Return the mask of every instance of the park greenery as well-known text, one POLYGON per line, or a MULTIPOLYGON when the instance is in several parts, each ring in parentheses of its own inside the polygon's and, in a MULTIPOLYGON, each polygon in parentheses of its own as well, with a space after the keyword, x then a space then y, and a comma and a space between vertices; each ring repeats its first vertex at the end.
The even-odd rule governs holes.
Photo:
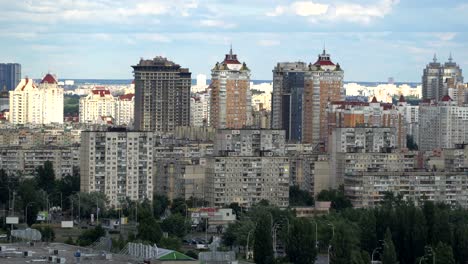
POLYGON ((443 263, 457 263, 462 264, 468 262, 468 210, 455 206, 427 201, 419 201, 420 207, 413 201, 407 201, 400 197, 387 192, 381 205, 374 208, 362 209, 354 209, 340 189, 324 191, 318 195, 317 200, 331 199, 333 208, 329 214, 308 218, 296 218, 293 207, 283 210, 263 202, 246 212, 241 212, 239 220, 229 226, 223 236, 223 241, 226 247, 239 249, 242 256, 246 256, 247 251, 253 251, 254 262, 263 264, 278 263, 314 263, 317 254, 327 254, 330 249, 330 263, 339 264, 366 264, 378 259, 384 264, 443 263), (278 251, 275 256, 272 235, 273 229, 277 229, 277 239, 278 251), (317 227, 317 242, 315 236, 315 227, 317 227), (282 247, 285 254, 279 254, 282 247))
MULTIPOLYGON (((264 200, 250 208, 244 208, 235 203, 228 206, 237 214, 237 221, 229 225, 222 236, 223 248, 236 250, 241 258, 252 256, 255 263, 265 264, 276 263, 295 263, 299 264, 314 263, 317 255, 327 255, 330 251, 330 264, 359 264, 370 263, 372 259, 379 260, 384 264, 444 263, 463 264, 468 262, 468 210, 455 206, 423 200, 419 201, 409 201, 390 193, 386 194, 381 204, 373 208, 361 209, 353 208, 350 200, 346 197, 342 186, 336 190, 324 190, 316 196, 316 201, 331 201, 331 213, 308 218, 297 218, 294 207, 314 206, 314 198, 307 192, 294 186, 290 190, 290 207, 285 209, 271 205, 264 200), (276 240, 277 247, 272 246, 276 240), (274 239, 272 233, 277 234, 274 239)), ((54 230, 46 223, 37 223, 36 216, 39 211, 54 207, 62 207, 61 217, 81 219, 81 223, 90 221, 90 215, 99 213, 99 217, 117 218, 125 215, 130 221, 137 222, 135 233, 124 237, 120 234, 113 237, 113 244, 117 250, 122 249, 128 241, 132 241, 158 245, 159 247, 180 250, 182 240, 189 233, 191 228, 188 222, 188 208, 207 205, 205 201, 192 198, 188 200, 178 199, 171 201, 165 196, 155 194, 152 202, 147 200, 135 202, 128 199, 122 200, 117 208, 106 206, 108 202, 102 193, 80 193, 79 173, 75 170, 71 175, 56 176, 51 162, 45 162, 43 166, 38 167, 33 175, 8 175, 0 169, 0 203, 11 213, 27 219, 27 223, 42 232, 44 241, 53 241, 55 237, 54 230)), ((85 246, 90 245, 108 232, 98 225, 82 231, 80 236, 74 239, 68 238, 67 243, 85 246)), ((0 229, 7 230, 8 226, 2 223, 0 229)))

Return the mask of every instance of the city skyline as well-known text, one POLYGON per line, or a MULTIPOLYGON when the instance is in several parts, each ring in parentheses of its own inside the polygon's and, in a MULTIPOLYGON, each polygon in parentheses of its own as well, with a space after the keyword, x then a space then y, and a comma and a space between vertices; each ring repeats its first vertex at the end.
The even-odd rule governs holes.
POLYGON ((228 2, 187 0, 171 1, 96 1, 82 0, 70 2, 42 1, 14 2, 0 0, 0 5, 5 12, 0 32, 5 38, 1 45, 0 55, 5 62, 17 62, 22 64, 22 77, 39 78, 49 71, 57 74, 59 78, 82 79, 132 79, 132 66, 142 57, 148 59, 161 55, 190 69, 195 74, 201 73, 208 76, 212 65, 228 52, 231 43, 235 53, 239 54, 251 69, 253 80, 271 80, 273 69, 277 62, 295 61, 314 62, 324 46, 345 70, 345 81, 386 81, 388 77, 394 77, 397 82, 421 82, 421 70, 430 62, 435 52, 440 62, 447 62, 450 53, 462 69, 468 67, 468 52, 462 48, 468 43, 468 36, 460 28, 465 28, 468 24, 463 18, 468 10, 468 4, 453 0, 442 3, 427 3, 423 1, 397 1, 393 0, 371 1, 253 1, 236 0, 228 2))

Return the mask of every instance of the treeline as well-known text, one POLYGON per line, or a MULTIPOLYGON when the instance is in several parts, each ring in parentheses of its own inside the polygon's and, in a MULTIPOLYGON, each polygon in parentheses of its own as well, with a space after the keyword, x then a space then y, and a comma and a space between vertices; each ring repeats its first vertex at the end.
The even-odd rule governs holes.
POLYGON ((264 203, 259 204, 247 212, 240 213, 238 221, 230 225, 222 238, 226 247, 239 248, 241 257, 248 256, 251 250, 256 264, 287 263, 307 264, 315 262, 317 254, 330 254, 330 263, 339 264, 367 264, 374 260, 380 260, 384 264, 412 264, 416 263, 459 264, 468 263, 468 210, 430 201, 423 202, 421 207, 415 206, 413 202, 403 200, 401 196, 395 197, 391 194, 387 194, 382 204, 376 208, 362 209, 349 208, 346 199, 342 199, 340 192, 327 191, 324 195, 330 195, 334 199, 335 207, 330 214, 309 219, 295 217, 295 213, 292 209, 282 210, 264 203), (275 255, 272 233, 276 234, 277 251, 275 255))

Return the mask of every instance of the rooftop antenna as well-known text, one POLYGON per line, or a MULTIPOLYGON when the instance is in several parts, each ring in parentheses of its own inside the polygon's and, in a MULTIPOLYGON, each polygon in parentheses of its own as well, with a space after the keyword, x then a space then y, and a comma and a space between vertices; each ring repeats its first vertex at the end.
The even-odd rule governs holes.
POLYGON ((436 53, 434 53, 433 62, 436 63, 437 61, 436 53))
POLYGON ((326 47, 324 42, 323 47, 323 55, 327 54, 326 53, 326 47))
POLYGON ((453 60, 452 56, 452 54, 450 51, 449 59, 448 59, 451 64, 453 60))
POLYGON ((230 54, 232 57, 233 52, 232 51, 232 42, 230 45, 230 54))

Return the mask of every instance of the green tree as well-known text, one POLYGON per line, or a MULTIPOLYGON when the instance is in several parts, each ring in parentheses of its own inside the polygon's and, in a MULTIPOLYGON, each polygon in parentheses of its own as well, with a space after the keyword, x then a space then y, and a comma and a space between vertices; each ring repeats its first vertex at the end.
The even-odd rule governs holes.
POLYGON ((450 245, 441 242, 440 241, 435 249, 436 260, 436 264, 455 264, 455 261, 452 248, 450 245))
POLYGON ((188 214, 188 207, 184 199, 180 198, 177 198, 173 200, 171 204, 171 213, 173 214, 175 214, 180 213, 178 214, 184 215, 188 214))
POLYGON ((361 212, 361 215, 359 219, 359 223, 358 223, 361 231, 360 234, 360 241, 362 249, 366 250, 368 252, 372 252, 376 246, 377 240, 376 218, 373 210, 366 210, 361 212))
POLYGON ((273 264, 274 262, 273 248, 272 237, 272 227, 271 216, 267 213, 263 212, 257 221, 257 223, 254 234, 254 260, 256 264, 273 264))
POLYGON ((39 226, 34 228, 36 229, 40 232, 42 237, 42 241, 47 242, 53 242, 55 239, 55 233, 51 226, 48 225, 44 226, 39 226))
POLYGON ((468 261, 468 224, 464 223, 458 225, 454 233, 454 248, 453 246, 455 258, 458 264, 459 263, 467 263, 468 261))
POLYGON ((146 241, 153 243, 159 243, 159 240, 160 242, 162 236, 162 232, 161 228, 159 224, 154 218, 148 217, 149 218, 144 218, 139 221, 138 229, 137 227, 138 233, 137 238, 146 241))
POLYGON ((170 203, 167 197, 163 195, 161 195, 155 194, 153 198, 153 208, 154 216, 158 218, 159 218, 164 215, 164 214, 170 203))
POLYGON ((336 264, 349 264, 349 261, 353 259, 353 255, 355 261, 359 262, 361 258, 356 255, 359 251, 359 239, 358 232, 353 224, 346 222, 336 222, 334 225, 334 235, 331 241, 331 263, 336 264))
POLYGON ((188 228, 187 223, 185 217, 179 214, 173 214, 162 221, 161 226, 161 227, 164 232, 168 232, 169 235, 174 236, 181 238, 182 238, 187 234, 188 228))
POLYGON ((344 187, 345 186, 341 185, 338 190, 322 190, 317 196, 317 200, 320 201, 331 201, 331 207, 334 209, 339 211, 347 208, 351 208, 352 204, 350 200, 345 196, 344 191, 344 187))
POLYGON ((384 241, 382 257, 382 264, 394 264, 398 263, 397 259, 397 255, 395 249, 395 247, 393 243, 392 236, 390 229, 387 228, 384 241))
POLYGON ((179 251, 182 245, 180 238, 168 236, 170 237, 166 238, 162 237, 159 243, 159 246, 163 248, 179 251))
POLYGON ((51 194, 53 191, 55 187, 55 174, 53 166, 53 163, 50 161, 45 161, 43 166, 40 166, 36 168, 36 177, 38 185, 38 187, 44 190, 47 194, 51 194))
POLYGON ((314 204, 314 199, 312 195, 306 191, 300 189, 298 186, 294 185, 289 188, 289 205, 292 206, 313 206, 314 204))
POLYGON ((310 221, 303 218, 296 218, 291 221, 289 231, 286 250, 288 258, 292 263, 299 264, 307 264, 314 263, 316 258, 317 253, 315 246, 315 235, 314 237, 315 228, 310 221))
POLYGON ((76 242, 79 246, 89 246, 107 233, 105 231, 100 224, 93 229, 90 229, 85 231, 81 233, 76 242))

